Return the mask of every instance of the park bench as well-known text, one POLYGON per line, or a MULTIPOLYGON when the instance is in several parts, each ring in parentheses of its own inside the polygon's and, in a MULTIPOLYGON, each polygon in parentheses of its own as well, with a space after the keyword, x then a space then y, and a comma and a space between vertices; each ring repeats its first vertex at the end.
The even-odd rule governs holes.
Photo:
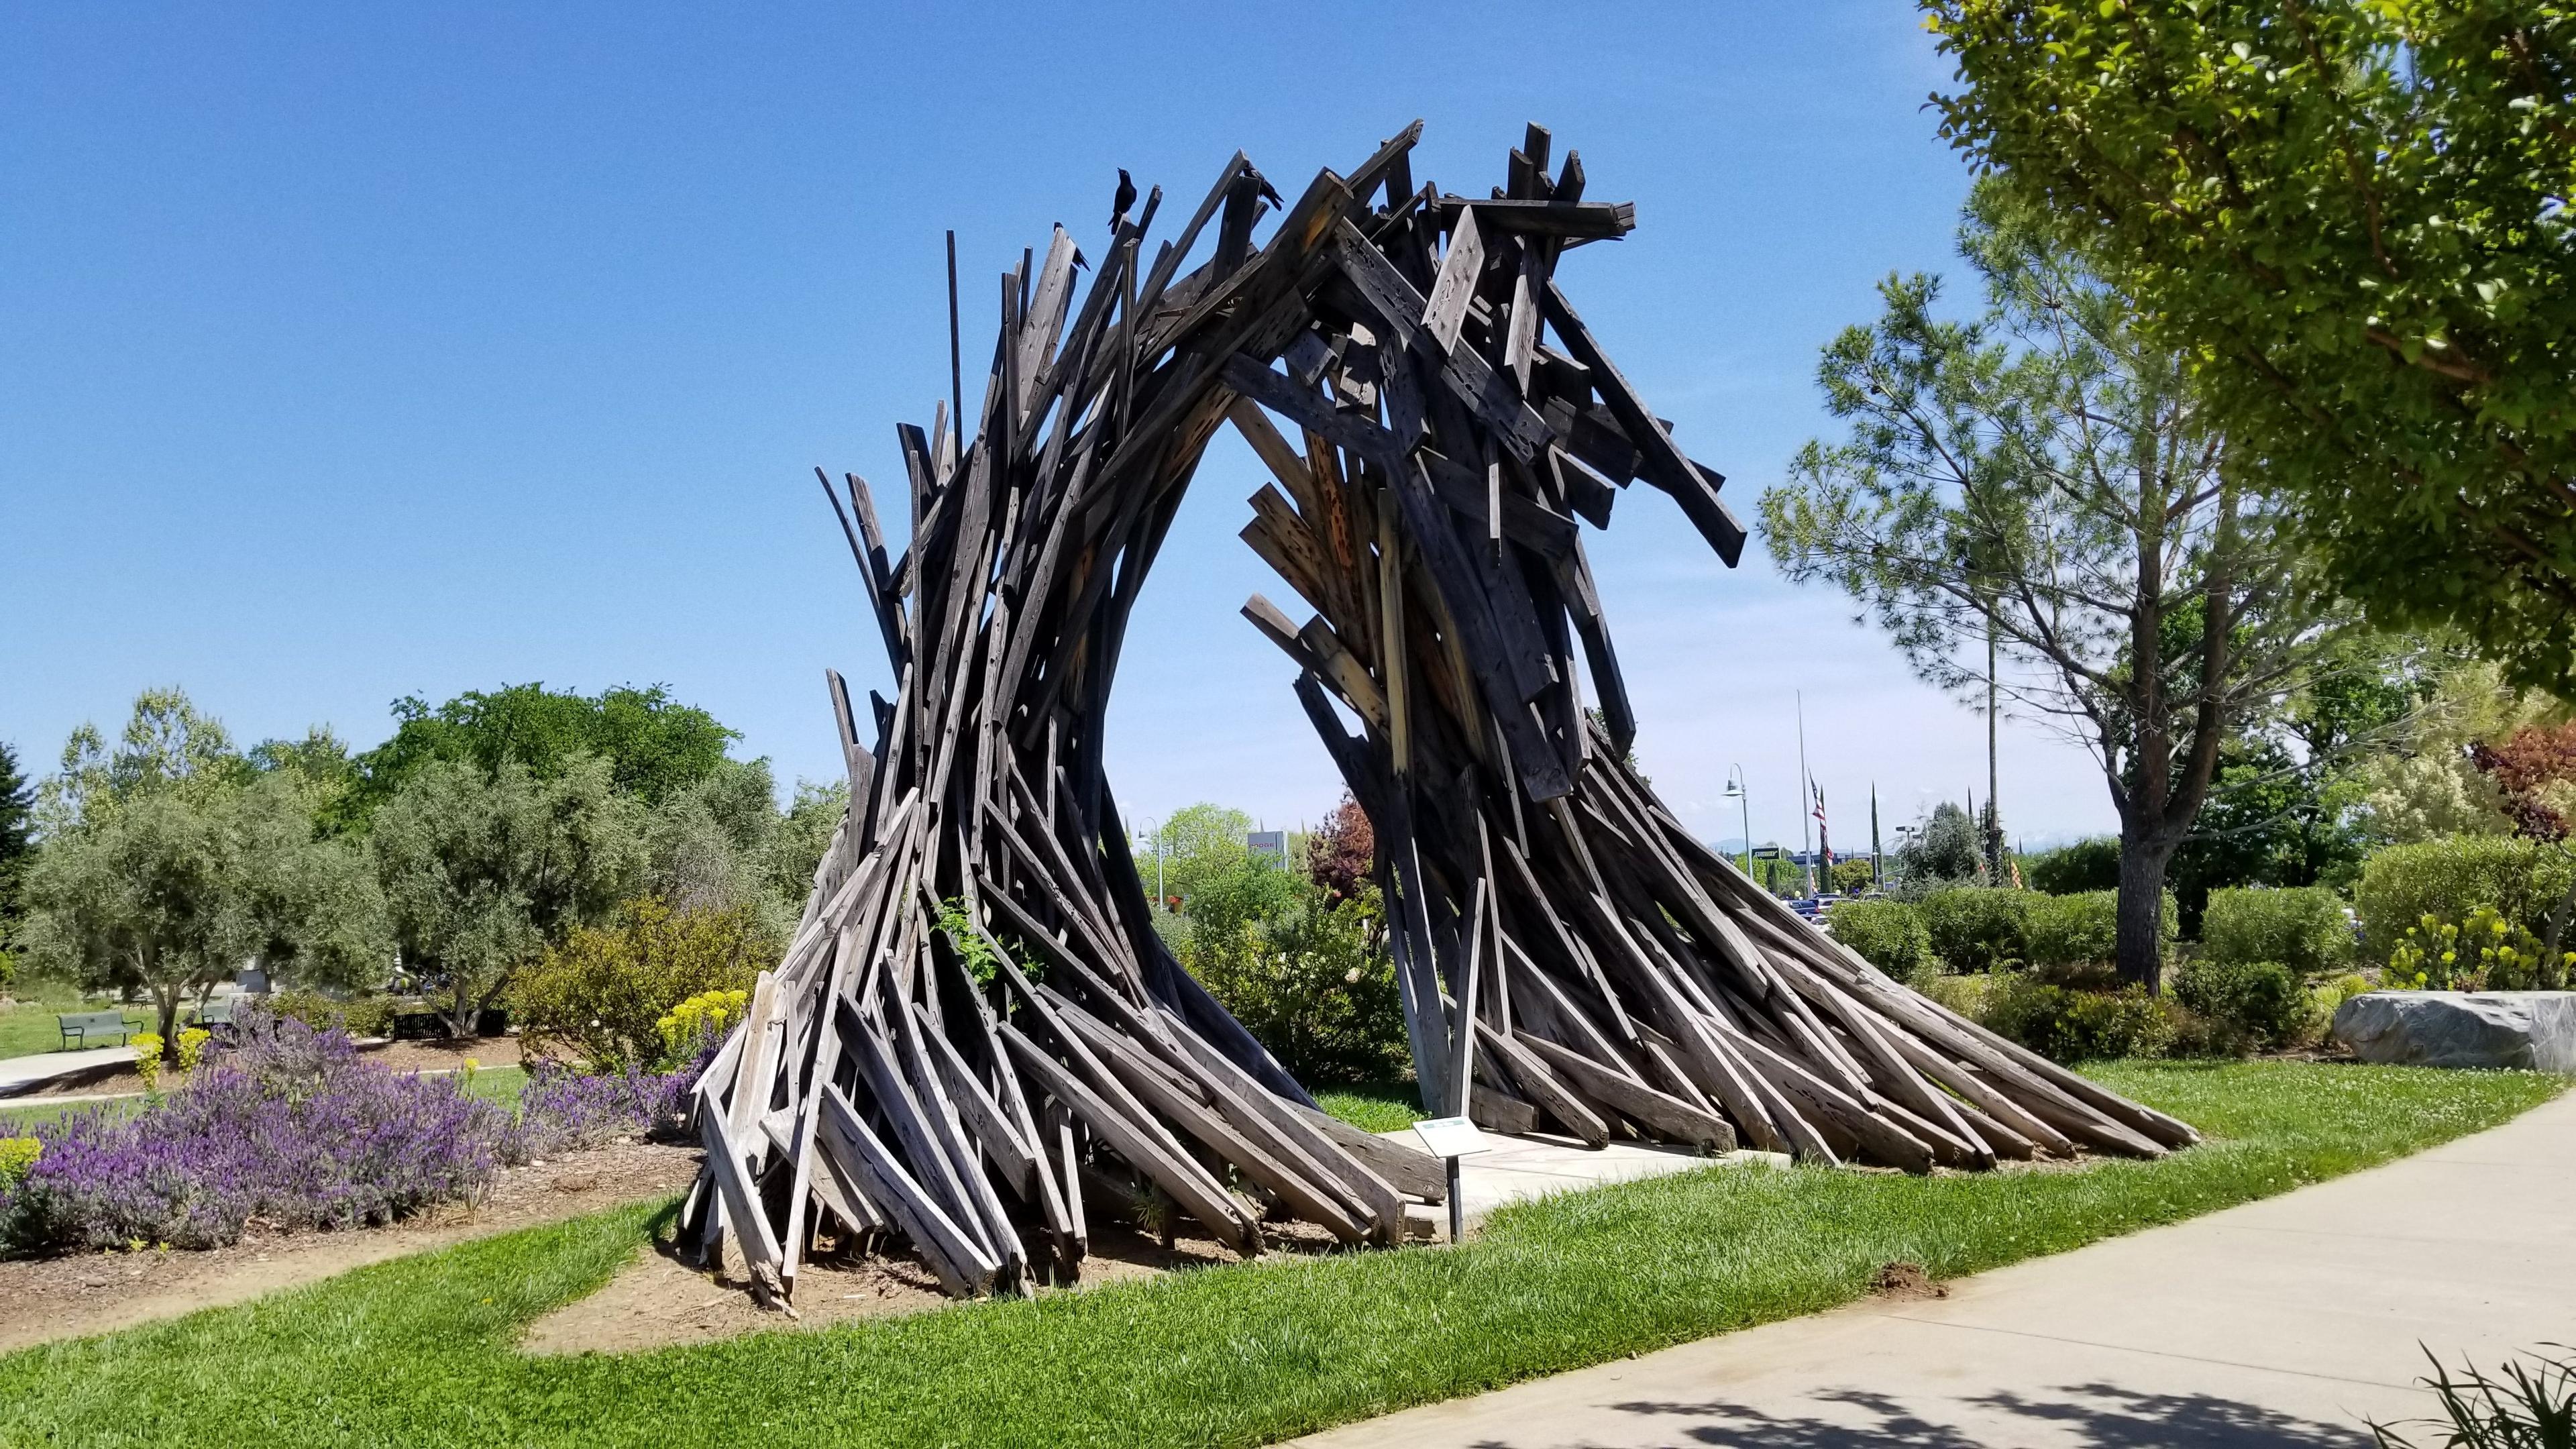
POLYGON ((133 1031, 121 1009, 89 1012, 59 1014, 57 1018, 64 1050, 88 1046, 87 1036, 92 1032, 117 1034, 121 1045, 133 1031))

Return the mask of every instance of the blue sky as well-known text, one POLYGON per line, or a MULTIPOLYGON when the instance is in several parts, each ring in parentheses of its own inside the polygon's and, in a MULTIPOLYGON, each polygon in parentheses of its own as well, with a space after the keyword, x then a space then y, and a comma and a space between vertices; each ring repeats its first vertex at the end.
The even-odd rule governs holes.
MULTIPOLYGON (((1956 270, 1950 239, 1968 179, 1922 105, 1947 72, 1905 5, 1618 5, 1571 24, 1557 5, 757 7, 16 7, 0 37, 0 735, 42 769, 84 718, 113 728, 139 687, 178 682, 247 741, 325 722, 362 747, 387 733, 389 700, 538 679, 560 687, 662 682, 732 725, 789 780, 836 771, 822 668, 890 689, 848 558, 810 477, 813 464, 899 480, 893 430, 947 392, 942 229, 958 230, 970 356, 989 346, 996 276, 1058 221, 1096 245, 1118 166, 1193 201, 1238 146, 1292 196, 1319 165, 1346 170, 1413 117, 1428 121, 1415 175, 1480 195, 1533 118, 1584 154, 1594 197, 1636 202, 1637 232, 1572 254, 1559 275, 1626 370, 1746 516, 1801 442, 1826 427, 1812 377, 1818 346, 1875 311, 1874 282, 1892 270, 1956 270)), ((1660 495, 1636 488, 1589 547, 1642 721, 1641 761, 1685 819, 1712 837, 1739 833, 1722 781, 1746 767, 1756 837, 1796 838, 1796 695, 1842 846, 1860 843, 1873 781, 1890 824, 1984 781, 1982 721, 1919 684, 1837 596, 1787 586, 1755 547, 1726 571, 1660 495)), ((1138 817, 1210 797, 1290 825, 1328 810, 1339 785, 1287 690, 1290 669, 1234 612, 1254 589, 1295 604, 1236 537, 1259 466, 1228 436, 1211 452, 1138 612, 1113 708, 1112 779, 1138 817)), ((2008 720, 2002 757, 2007 825, 2032 842, 2110 827, 2106 790, 2084 753, 2008 720)))

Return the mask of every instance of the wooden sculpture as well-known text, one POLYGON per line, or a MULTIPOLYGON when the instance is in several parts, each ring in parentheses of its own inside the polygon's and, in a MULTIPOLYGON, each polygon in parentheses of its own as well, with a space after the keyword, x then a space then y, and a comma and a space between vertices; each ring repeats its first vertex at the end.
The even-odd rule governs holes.
POLYGON ((1298 666, 1294 691, 1371 821, 1403 1008, 1424 1102, 1498 1129, 1782 1152, 1923 1171, 2093 1150, 2148 1156, 2196 1140, 2191 1129, 2019 1048, 1892 981, 1793 913, 1690 834, 1625 762, 1635 724, 1580 538, 1634 479, 1663 492, 1730 566, 1745 542, 1713 471, 1687 457, 1619 371, 1554 278, 1563 251, 1630 231, 1633 207, 1588 199, 1578 155, 1550 174, 1550 136, 1533 125, 1489 199, 1416 188, 1409 165, 1418 121, 1345 176, 1324 170, 1289 204, 1239 152, 1171 242, 1145 248, 1162 199, 1122 183, 1108 244, 1090 266, 1064 229, 1001 280, 1001 327, 969 436, 959 373, 929 428, 900 427, 913 535, 891 562, 865 482, 826 483, 899 686, 863 709, 829 676, 852 795, 792 943, 697 1088, 693 1115, 708 1157, 681 1228, 708 1246, 730 1231, 765 1300, 785 1294, 811 1245, 903 1239, 960 1296, 1078 1273, 1091 1207, 1160 1199, 1244 1255, 1260 1251, 1264 1215, 1301 1217, 1354 1244, 1397 1241, 1407 1201, 1440 1199, 1437 1160, 1330 1119, 1161 945, 1102 763, 1108 699, 1131 610, 1210 437, 1231 423, 1270 471, 1242 536, 1314 610, 1303 624, 1260 596, 1244 612, 1298 666))

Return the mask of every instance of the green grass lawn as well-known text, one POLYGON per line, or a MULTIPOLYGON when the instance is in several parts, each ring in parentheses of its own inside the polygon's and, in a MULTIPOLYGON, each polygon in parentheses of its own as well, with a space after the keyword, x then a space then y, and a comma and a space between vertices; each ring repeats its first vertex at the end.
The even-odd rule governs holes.
POLYGON ((508 1107, 516 1103, 527 1082, 527 1074, 522 1067, 511 1065, 478 1068, 468 1083, 468 1091, 508 1107))
MULTIPOLYGON (((13 1058, 63 1050, 57 1014, 110 1009, 106 1006, 86 1003, 67 988, 46 989, 34 999, 20 999, 0 1008, 0 1058, 13 1058)), ((128 1008, 125 1019, 137 1030, 149 1029, 152 1019, 149 1011, 128 1008)), ((116 1036, 92 1037, 92 1045, 118 1045, 116 1036)))
MULTIPOLYGON (((515 1104, 527 1081, 526 1071, 516 1065, 479 1068, 469 1085, 470 1091, 506 1106, 515 1104)), ((11 1107, 0 1105, 0 1137, 26 1132, 43 1123, 96 1104, 85 1102, 70 1102, 11 1107)), ((144 1101, 139 1095, 108 1099, 111 1110, 132 1110, 144 1101)))
POLYGON ((1333 1116, 1371 1132, 1396 1132, 1428 1116, 1421 1108, 1415 1084, 1409 1082, 1369 1083, 1314 1092, 1317 1105, 1333 1116))
POLYGON ((2559 1093, 2565 1083, 2533 1075, 2247 1062, 2241 1065, 2117 1064, 2093 1069, 2098 1080, 2202 1126, 2207 1145, 2156 1163, 2101 1161, 2081 1171, 1906 1178, 1802 1168, 1778 1172, 1717 1168, 1508 1208, 1467 1248, 1379 1251, 1203 1270, 1076 1294, 968 1304, 903 1319, 626 1356, 526 1359, 511 1348, 523 1323, 604 1283, 671 1208, 649 1204, 387 1263, 232 1309, 0 1358, 0 1443, 331 1445, 993 1444, 1178 1445, 1256 1443, 1836 1305, 1862 1294, 1878 1265, 1906 1259, 1953 1277, 2288 1190, 2499 1123, 2559 1093))
POLYGON ((139 1107, 144 1099, 138 1097, 120 1097, 97 1101, 80 1101, 11 1107, 0 1105, 0 1136, 25 1135, 39 1126, 75 1112, 102 1106, 113 1112, 127 1112, 139 1107))

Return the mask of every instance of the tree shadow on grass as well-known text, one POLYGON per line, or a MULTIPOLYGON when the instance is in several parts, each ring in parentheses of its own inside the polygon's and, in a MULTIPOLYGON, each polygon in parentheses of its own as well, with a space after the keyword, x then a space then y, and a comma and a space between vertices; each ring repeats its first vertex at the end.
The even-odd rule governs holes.
MULTIPOLYGON (((2034 1395, 2003 1391, 1940 1404, 1910 1404, 1892 1395, 1849 1389, 1819 1392, 1811 1398, 1843 1410, 1825 1417, 1781 1415, 1723 1401, 1629 1402, 1609 1406, 1618 1413, 1702 1421, 1676 1427, 1665 1443, 1744 1449, 1975 1449, 2040 1440, 2098 1449, 2365 1449, 2373 1440, 2361 1425, 2320 1422, 2212 1394, 2153 1394, 2096 1382, 2063 1386, 2034 1395), (2017 1422, 1998 1439, 1997 1414, 2017 1422)), ((1487 1440, 1479 1449, 1527 1449, 1532 1440, 1487 1440)))

